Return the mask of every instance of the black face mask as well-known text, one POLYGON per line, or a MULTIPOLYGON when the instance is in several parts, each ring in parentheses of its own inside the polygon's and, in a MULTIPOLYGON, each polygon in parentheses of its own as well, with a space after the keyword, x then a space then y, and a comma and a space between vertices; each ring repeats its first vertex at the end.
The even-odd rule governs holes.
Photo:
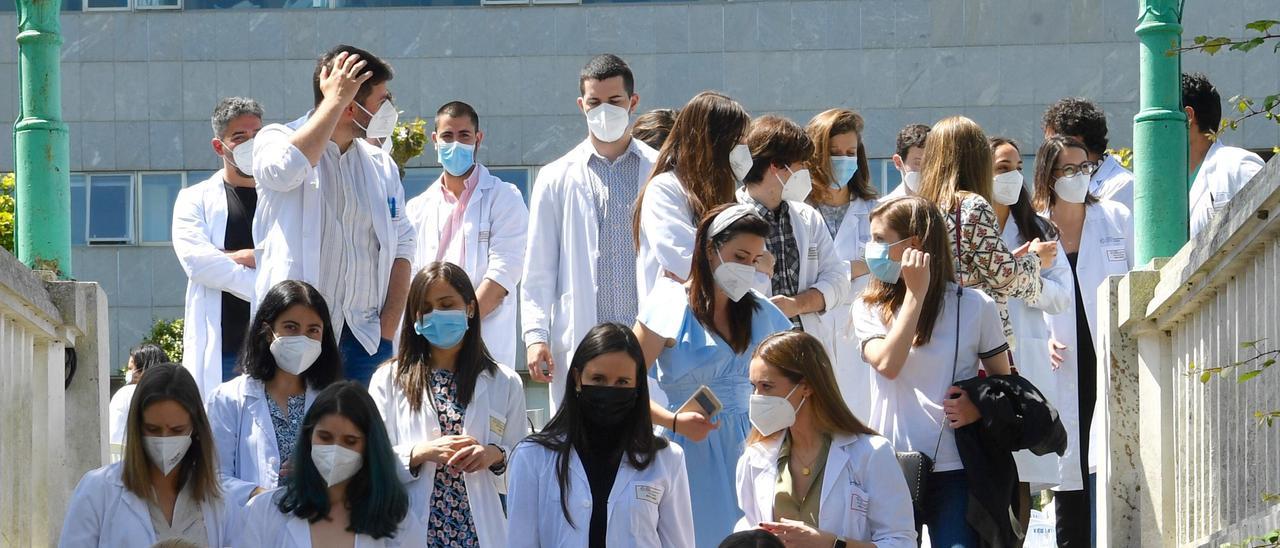
POLYGON ((594 385, 581 385, 578 394, 583 411, 590 422, 596 425, 608 427, 617 425, 624 420, 634 407, 638 393, 637 388, 594 385))

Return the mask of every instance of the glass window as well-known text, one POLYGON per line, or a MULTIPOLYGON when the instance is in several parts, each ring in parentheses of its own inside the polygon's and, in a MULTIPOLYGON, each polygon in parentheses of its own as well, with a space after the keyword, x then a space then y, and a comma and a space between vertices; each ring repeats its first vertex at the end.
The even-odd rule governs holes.
POLYGON ((180 8, 180 0, 134 0, 136 9, 142 10, 149 9, 176 9, 180 8))
POLYGON ((72 245, 86 245, 86 224, 87 220, 86 205, 86 177, 82 174, 72 174, 70 178, 71 216, 70 220, 72 245))
POLYGON ((442 173, 442 168, 436 167, 430 168, 407 168, 402 183, 404 189, 406 202, 422 194, 442 173))
POLYGON ((133 189, 132 176, 127 174, 117 175, 91 175, 88 179, 88 233, 87 238, 90 243, 112 243, 121 244, 130 243, 132 239, 133 213, 133 189))
POLYGON ((186 182, 185 186, 189 187, 200 183, 208 179, 214 175, 217 171, 205 170, 199 171, 191 171, 187 173, 186 182))
POLYGON ((879 195, 883 196, 894 190, 901 182, 902 178, 901 174, 894 165, 892 159, 888 158, 881 159, 870 159, 869 164, 871 171, 871 179, 872 185, 879 195))
POLYGON ((501 179, 516 186, 520 191, 527 206, 530 199, 530 181, 529 170, 526 168, 492 168, 491 173, 501 179))
POLYGON ((301 9, 322 8, 329 8, 329 0, 185 0, 183 9, 246 9, 269 8, 301 9))
POLYGON ((160 243, 169 242, 171 237, 170 227, 173 214, 173 207, 178 193, 183 187, 182 173, 160 173, 158 174, 143 174, 140 178, 140 196, 139 211, 141 220, 140 233, 142 243, 160 243))
POLYGON ((127 10, 129 7, 129 0, 84 0, 84 10, 127 10))

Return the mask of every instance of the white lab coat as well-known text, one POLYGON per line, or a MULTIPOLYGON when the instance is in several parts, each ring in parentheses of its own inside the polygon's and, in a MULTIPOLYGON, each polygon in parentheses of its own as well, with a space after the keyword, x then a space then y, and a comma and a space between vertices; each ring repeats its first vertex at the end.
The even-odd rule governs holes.
MULTIPOLYGON (((257 259, 256 295, 260 298, 276 283, 286 280, 301 280, 315 285, 319 281, 324 193, 337 190, 320 188, 319 170, 288 140, 308 120, 309 114, 286 125, 272 124, 262 128, 254 140, 254 171, 259 196, 252 234, 261 250, 257 259)), ((362 173, 350 174, 346 181, 361 184, 372 204, 387 204, 372 211, 373 226, 379 249, 377 270, 378 280, 390 280, 392 265, 396 258, 412 259, 414 251, 414 229, 404 212, 404 194, 397 167, 389 155, 363 139, 356 139, 351 143, 357 153, 367 157, 362 163, 362 173)), ((378 303, 385 302, 389 284, 381 282, 378 303)), ((329 303, 332 309, 341 303, 329 303)), ((326 146, 337 147, 331 141, 326 146)))
MULTIPOLYGON (((527 333, 533 329, 547 329, 550 336, 548 343, 557 368, 551 387, 552 416, 563 393, 565 380, 573 352, 580 341, 597 322, 597 270, 599 224, 591 190, 581 182, 593 177, 587 164, 595 149, 589 140, 584 140, 571 151, 540 170, 532 192, 525 268, 522 276, 521 307, 522 332, 527 333)), ((639 140, 633 140, 642 157, 639 173, 648 174, 658 153, 639 140)), ((614 295, 613 298, 639 298, 632 295, 614 295)))
MULTIPOLYGON (((80 480, 69 502, 59 541, 59 547, 68 548, 150 546, 158 541, 151 519, 149 503, 125 488, 122 481, 123 461, 89 471, 80 480)), ((225 497, 206 501, 201 506, 209 547, 221 547, 228 545, 239 515, 238 509, 229 503, 225 497)))
MULTIPOLYGON (((817 529, 854 541, 871 542, 880 548, 914 548, 916 544, 915 519, 910 493, 893 448, 887 440, 879 436, 852 434, 833 435, 823 474, 817 529)), ((779 436, 749 445, 739 460, 736 471, 738 502, 744 514, 734 528, 738 531, 756 528, 760 522, 778 521, 773 512, 778 472, 778 455, 784 436, 779 436)))
MULTIPOLYGON (((258 548, 262 547, 285 548, 308 548, 312 547, 310 525, 308 521, 290 514, 284 514, 279 511, 277 497, 282 496, 284 489, 274 489, 254 497, 243 511, 244 519, 238 534, 230 545, 236 548, 258 548)), ((393 548, 426 547, 427 532, 411 512, 403 520, 393 538, 374 539, 368 535, 362 534, 356 535, 355 548, 393 548)))
MULTIPOLYGON (((1057 388, 1057 376, 1052 367, 1048 346, 1050 337, 1050 316, 1067 312, 1074 303, 1074 283, 1070 265, 1059 243, 1058 253, 1051 268, 1040 270, 1042 288, 1037 301, 1030 304, 1020 298, 1009 298, 1008 305, 1010 320, 1018 346, 1013 350, 1014 362, 1020 375, 1032 383, 1055 408, 1059 407, 1061 398, 1057 388)), ((1014 453, 1020 480, 1033 484, 1033 491, 1058 485, 1059 480, 1058 456, 1054 454, 1038 456, 1026 449, 1014 453)), ((1014 219, 1011 215, 1006 221, 1002 235, 1007 248, 1016 249, 1025 242, 1014 219)))
POLYGON ((223 251, 228 212, 223 170, 219 170, 208 179, 179 192, 174 205, 171 237, 175 254, 189 279, 185 299, 183 342, 183 365, 192 374, 204 399, 222 382, 222 292, 229 292, 249 302, 254 302, 255 270, 236 263, 223 251))
MULTIPOLYGON (((516 358, 516 342, 519 335, 516 324, 517 286, 523 266, 528 226, 528 210, 518 188, 494 176, 482 165, 477 165, 477 184, 463 218, 461 230, 454 238, 461 238, 465 245, 465 264, 460 265, 468 274, 475 289, 488 278, 509 292, 498 307, 482 320, 482 333, 485 344, 498 363, 513 364, 516 358)), ((440 244, 441 231, 446 224, 454 206, 444 201, 443 182, 439 179, 419 196, 409 199, 405 213, 415 229, 416 250, 412 264, 414 273, 435 261, 440 244)), ((443 259, 450 260, 451 256, 446 253, 443 259)))
MULTIPOLYGON (((576 450, 569 450, 569 478, 563 495, 557 479, 556 454, 544 447, 527 440, 517 447, 511 463, 509 505, 509 548, 540 547, 577 548, 587 546, 593 502, 585 470, 576 450), (574 525, 566 521, 562 508, 563 498, 574 525)), ((688 480, 683 451, 679 445, 669 442, 668 447, 658 451, 646 470, 635 470, 623 456, 608 499, 606 546, 682 548, 694 546, 694 530, 688 480)))
POLYGON ((687 280, 690 275, 693 250, 696 236, 696 228, 685 189, 674 172, 665 172, 653 177, 645 188, 640 210, 640 227, 636 263, 637 291, 642 299, 650 294, 657 280, 669 273, 682 280, 687 280))
MULTIPOLYGON (((801 202, 788 201, 789 217, 800 259, 798 292, 816 289, 823 295, 826 309, 822 311, 800 314, 801 328, 822 342, 829 355, 834 354, 835 323, 848 318, 848 310, 840 304, 846 303, 850 288, 850 268, 848 262, 841 260, 837 254, 824 219, 813 207, 801 202)), ((767 297, 773 297, 771 284, 767 276, 757 271, 755 288, 767 297)), ((740 203, 756 205, 743 186, 736 193, 740 203)))
POLYGON ((1113 155, 1108 154, 1091 177, 1090 190, 1098 198, 1111 200, 1126 206, 1131 212, 1133 207, 1134 191, 1134 177, 1132 172, 1124 168, 1113 155))
MULTIPOLYGON (((1055 373, 1057 388, 1057 406, 1060 418, 1068 434, 1068 449, 1059 460, 1060 490, 1083 490, 1080 465, 1078 378, 1077 352, 1079 337, 1090 337, 1098 354, 1106 350, 1097 347, 1097 289, 1109 275, 1125 275, 1133 265, 1133 227, 1128 210, 1121 204, 1106 199, 1087 206, 1079 246, 1076 271, 1087 319, 1093 333, 1077 334, 1075 289, 1072 285, 1070 304, 1064 312, 1049 317, 1053 338, 1067 347, 1062 353, 1065 359, 1055 373)), ((1096 446, 1098 430, 1096 419, 1091 428, 1091 446, 1096 446)), ((1107 394, 1101 392, 1097 394, 1097 402, 1106 402, 1107 394)), ((1094 410, 1095 419, 1101 416, 1094 410)))
POLYGON ((130 409, 133 395, 137 387, 137 384, 125 384, 112 397, 109 403, 109 444, 120 444, 124 442, 128 413, 130 409))
POLYGON ((1208 151, 1191 186, 1189 194, 1190 236, 1193 240, 1196 235, 1210 225, 1216 213, 1228 204, 1234 195, 1266 165, 1259 156, 1245 149, 1223 145, 1220 141, 1215 141, 1208 151))
MULTIPOLYGON (((423 462, 415 476, 409 466, 412 449, 419 443, 431 441, 443 435, 434 405, 426 394, 421 410, 413 412, 404 392, 394 381, 396 362, 380 366, 371 379, 370 394, 383 418, 392 445, 398 458, 400 479, 405 483, 410 495, 411 511, 424 525, 428 523, 437 463, 423 462)), ((471 436, 484 445, 498 445, 510 456, 516 444, 528 433, 523 386, 517 373, 503 365, 499 365, 497 373, 483 372, 477 378, 471 402, 467 405, 463 419, 463 434, 471 436)), ((478 541, 481 546, 504 546, 507 542, 507 522, 499 496, 499 491, 505 491, 505 478, 485 469, 478 472, 464 474, 463 478, 478 541)))
MULTIPOLYGON (((247 503, 253 490, 259 487, 273 489, 278 483, 280 466, 290 455, 280 456, 264 383, 245 374, 219 386, 211 395, 206 404, 210 423, 216 446, 224 494, 232 503, 243 506, 247 503)), ((317 393, 309 386, 306 390, 304 409, 309 409, 317 393)))
MULTIPOLYGON (((868 273, 850 282, 845 298, 827 313, 827 322, 830 326, 832 342, 830 358, 841 394, 846 404, 861 420, 869 418, 874 394, 873 369, 862 360, 860 342, 852 327, 852 302, 861 296, 871 277, 868 273)), ((854 198, 851 202, 833 242, 834 254, 844 267, 846 277, 852 274, 852 261, 865 259, 865 244, 870 240, 869 215, 878 203, 876 199, 866 200, 854 198)))

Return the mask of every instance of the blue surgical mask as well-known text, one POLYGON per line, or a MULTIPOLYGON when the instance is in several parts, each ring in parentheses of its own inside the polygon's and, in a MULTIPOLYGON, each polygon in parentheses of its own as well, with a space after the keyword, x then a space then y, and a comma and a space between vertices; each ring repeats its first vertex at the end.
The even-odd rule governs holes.
POLYGON ((896 284, 900 277, 902 263, 890 259, 890 248, 907 240, 903 239, 897 242, 886 244, 872 241, 866 244, 864 256, 870 273, 878 279, 887 284, 896 284))
POLYGON ((858 160, 857 156, 832 156, 831 161, 834 179, 829 186, 834 189, 840 189, 847 185, 858 170, 858 160))
POLYGON ((474 164, 474 154, 475 146, 454 141, 446 143, 437 143, 438 161, 448 173, 454 176, 463 176, 474 164))
POLYGON ((464 310, 435 310, 422 316, 415 325, 415 331, 432 345, 439 348, 452 348, 461 342, 468 328, 468 316, 464 310))

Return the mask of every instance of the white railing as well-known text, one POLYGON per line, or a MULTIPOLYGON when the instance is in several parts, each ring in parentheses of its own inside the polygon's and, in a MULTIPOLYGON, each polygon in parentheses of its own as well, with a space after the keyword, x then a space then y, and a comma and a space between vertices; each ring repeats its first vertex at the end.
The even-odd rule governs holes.
POLYGON ((0 249, 0 546, 54 546, 57 540, 70 491, 84 472, 100 465, 104 459, 108 332, 105 297, 96 283, 45 282, 8 253, 0 249), (65 385, 71 360, 77 365, 69 386, 65 385))
POLYGON ((1219 213, 1211 229, 1186 245, 1176 256, 1135 271, 1100 288, 1101 331, 1107 348, 1100 384, 1108 391, 1105 419, 1109 437, 1103 442, 1108 461, 1099 466, 1100 504, 1100 546, 1216 546, 1280 528, 1280 505, 1263 500, 1263 493, 1280 493, 1280 419, 1270 428, 1255 417, 1255 412, 1280 411, 1280 365, 1241 383, 1239 376, 1264 364, 1270 353, 1245 366, 1222 368, 1280 348, 1280 160, 1274 160, 1219 213))

